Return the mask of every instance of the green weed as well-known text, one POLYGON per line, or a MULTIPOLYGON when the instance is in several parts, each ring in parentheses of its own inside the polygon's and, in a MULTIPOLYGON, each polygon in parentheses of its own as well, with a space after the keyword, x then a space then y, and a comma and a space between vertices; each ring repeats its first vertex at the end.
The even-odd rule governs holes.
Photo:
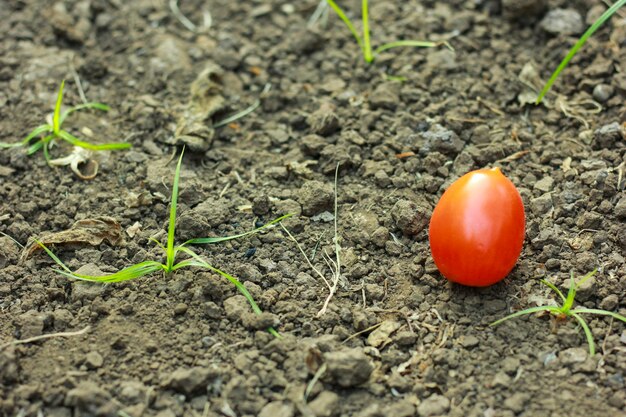
POLYGON ((362 37, 358 32, 352 22, 341 8, 332 0, 325 0, 328 4, 345 24, 348 28, 356 40, 363 54, 364 59, 367 63, 371 63, 379 53, 393 48, 402 47, 424 47, 429 48, 444 45, 453 51, 453 48, 446 42, 436 42, 412 40, 400 40, 384 44, 373 50, 370 41, 369 19, 368 4, 368 0, 362 0, 362 22, 363 32, 362 37))
POLYGON ((611 16, 617 12, 617 10, 626 4, 626 0, 619 0, 608 9, 592 24, 571 49, 556 69, 551 75, 549 79, 536 99, 536 104, 539 104, 550 89, 562 71, 578 51, 586 42, 611 16))
MULTIPOLYGON (((144 261, 121 270, 115 273, 102 276, 93 276, 78 274, 72 271, 48 248, 41 241, 36 241, 46 252, 62 269, 55 269, 56 272, 71 278, 80 280, 104 283, 120 282, 139 278, 161 270, 167 274, 186 267, 199 267, 208 269, 222 276, 231 282, 247 300, 256 314, 261 314, 261 310, 256 303, 251 295, 238 279, 227 273, 214 267, 204 260, 187 246, 194 244, 205 244, 221 242, 239 238, 254 234, 292 215, 287 214, 251 231, 231 236, 221 237, 198 238, 189 240, 177 246, 174 242, 180 170, 183 155, 182 151, 176 167, 172 190, 167 240, 166 247, 154 238, 149 239, 163 249, 166 259, 165 263, 153 260, 144 261), (187 259, 176 262, 176 259, 180 253, 188 255, 187 259)), ((275 329, 271 328, 267 330, 275 336, 280 337, 275 329)))
POLYGON ((61 113, 61 106, 63 98, 63 93, 65 81, 62 81, 59 90, 54 111, 51 122, 39 126, 32 130, 22 141, 14 143, 0 143, 0 148, 27 147, 27 154, 30 155, 42 149, 46 160, 50 165, 49 148, 55 140, 60 139, 66 141, 75 146, 94 151, 126 149, 131 147, 131 143, 109 143, 98 145, 81 140, 61 128, 67 117, 72 113, 79 110, 88 109, 95 109, 103 111, 108 111, 109 107, 103 104, 94 102, 87 103, 72 107, 61 113), (34 143, 30 142, 37 139, 34 143))
POLYGON ((593 336, 587 323, 580 314, 592 314, 605 315, 626 322, 626 317, 620 315, 616 313, 598 309, 592 309, 580 307, 572 309, 575 299, 576 291, 582 284, 593 276, 598 271, 596 269, 586 275, 576 284, 572 271, 569 290, 567 296, 564 296, 562 292, 553 284, 546 280, 542 279, 541 282, 556 292, 563 302, 562 307, 552 306, 541 306, 530 308, 517 312, 491 323, 490 326, 495 326, 509 319, 538 312, 548 312, 554 315, 558 318, 565 318, 572 317, 577 320, 584 332, 589 346, 589 352, 592 357, 595 353, 595 345, 593 336))

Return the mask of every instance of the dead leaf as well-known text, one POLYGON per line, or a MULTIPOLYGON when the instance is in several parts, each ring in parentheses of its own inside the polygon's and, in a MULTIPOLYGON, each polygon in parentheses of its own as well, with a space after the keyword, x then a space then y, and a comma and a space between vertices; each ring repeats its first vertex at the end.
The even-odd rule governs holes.
POLYGON ((392 341, 390 336, 402 326, 399 322, 392 320, 384 320, 378 328, 371 332, 367 339, 367 344, 374 347, 379 348, 383 348, 392 341))
MULTIPOLYGON (((56 245, 86 245, 97 246, 105 241, 112 246, 122 245, 124 241, 120 224, 115 219, 108 217, 99 217, 101 218, 79 220, 72 225, 70 229, 38 238, 40 242, 47 246, 56 245)), ((35 242, 30 243, 32 244, 26 246, 21 257, 22 261, 28 258, 38 251, 43 249, 35 242)))

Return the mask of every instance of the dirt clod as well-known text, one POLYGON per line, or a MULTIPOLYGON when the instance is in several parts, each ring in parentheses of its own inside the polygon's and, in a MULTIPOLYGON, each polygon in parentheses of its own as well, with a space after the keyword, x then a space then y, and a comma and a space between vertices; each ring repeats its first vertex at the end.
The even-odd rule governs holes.
POLYGON ((302 207, 302 213, 306 216, 313 216, 321 213, 325 211, 331 211, 333 206, 334 198, 334 190, 331 184, 318 181, 308 181, 300 190, 298 197, 298 200, 302 207))
POLYGON ((317 397, 308 404, 309 407, 315 416, 316 417, 333 417, 338 415, 338 406, 340 401, 340 397, 335 393, 331 391, 323 391, 317 395, 317 397))
POLYGON ((434 394, 429 397, 420 403, 417 408, 418 415, 421 417, 427 417, 439 415, 442 415, 448 411, 450 407, 450 400, 442 395, 434 394))
POLYGON ((392 208, 391 214, 398 228, 406 235, 416 235, 422 231, 428 224, 430 216, 430 211, 414 202, 407 200, 399 200, 392 208))
POLYGON ((353 349, 334 352, 329 352, 324 355, 324 360, 327 365, 326 377, 333 383, 342 387, 353 387, 362 384, 368 380, 373 370, 373 367, 367 355, 365 355, 361 349, 353 349))
POLYGON ((180 368, 165 376, 162 384, 164 387, 172 389, 176 391, 188 394, 197 393, 204 391, 209 380, 213 376, 214 372, 210 369, 205 367, 193 367, 191 368, 180 368))

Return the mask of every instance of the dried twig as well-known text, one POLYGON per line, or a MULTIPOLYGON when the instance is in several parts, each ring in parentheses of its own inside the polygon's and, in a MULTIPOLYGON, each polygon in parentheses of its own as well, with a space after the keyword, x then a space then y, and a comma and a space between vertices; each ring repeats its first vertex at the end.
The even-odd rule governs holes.
POLYGON ((60 337, 68 337, 81 335, 85 333, 91 329, 89 325, 81 330, 73 332, 63 332, 47 334, 36 336, 30 338, 19 340, 12 341, 4 344, 0 345, 0 350, 10 346, 21 344, 26 344, 46 339, 60 337))

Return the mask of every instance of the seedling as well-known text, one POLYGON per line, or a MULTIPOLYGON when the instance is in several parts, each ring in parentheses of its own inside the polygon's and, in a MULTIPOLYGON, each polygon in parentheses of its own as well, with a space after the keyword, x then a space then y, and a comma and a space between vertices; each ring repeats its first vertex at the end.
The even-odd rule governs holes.
POLYGON ((386 50, 399 47, 424 47, 429 48, 444 45, 453 51, 453 48, 446 42, 436 42, 413 40, 400 40, 393 42, 383 44, 373 50, 370 41, 369 19, 368 4, 368 0, 362 0, 362 18, 363 36, 359 34, 351 20, 347 16, 345 12, 332 0, 325 0, 328 4, 345 24, 348 28, 356 40, 363 54, 364 59, 367 63, 371 63, 377 55, 386 50))
POLYGON ((46 160, 49 165, 51 161, 49 153, 49 149, 56 139, 64 140, 75 146, 93 151, 126 149, 131 147, 131 143, 109 143, 97 145, 79 139, 61 128, 67 116, 76 111, 86 109, 95 109, 103 111, 108 111, 109 107, 103 104, 94 102, 87 103, 72 107, 61 113, 61 106, 65 81, 61 82, 52 119, 50 122, 39 126, 32 130, 28 136, 21 141, 16 143, 0 143, 0 148, 27 147, 27 154, 30 155, 42 149, 46 160), (33 139, 38 139, 32 144, 33 139))
POLYGON ((592 24, 571 49, 552 74, 548 81, 544 86, 536 100, 536 104, 540 103, 548 92, 562 71, 578 51, 586 42, 611 16, 617 12, 617 10, 626 4, 626 0, 619 0, 608 9, 592 24))
POLYGON ((526 309, 512 314, 490 324, 490 326, 495 326, 509 319, 538 312, 548 312, 554 315, 559 320, 563 320, 572 317, 577 320, 584 332, 589 346, 589 352, 592 357, 595 353, 595 345, 593 336, 587 323, 580 314, 592 314, 605 315, 626 322, 626 318, 617 313, 598 309, 592 309, 581 307, 573 309, 576 292, 581 285, 593 276, 598 271, 596 269, 586 275, 577 283, 575 283, 573 272, 571 273, 570 285, 567 297, 553 284, 546 280, 542 279, 541 282, 557 293, 563 302, 562 307, 552 306, 540 306, 526 309))
MULTIPOLYGON (((212 266, 193 251, 187 245, 215 243, 239 238, 254 234, 292 215, 287 214, 251 231, 231 236, 221 237, 198 238, 189 240, 179 245, 175 245, 174 239, 175 233, 176 216, 180 171, 183 154, 182 151, 176 167, 173 185, 166 247, 154 238, 149 239, 155 243, 165 252, 165 263, 153 260, 144 261, 121 270, 115 273, 102 276, 94 276, 79 274, 71 271, 55 254, 40 241, 35 240, 62 269, 55 269, 56 272, 71 278, 80 280, 104 283, 120 282, 139 278, 160 271, 168 274, 185 267, 199 267, 208 269, 228 279, 248 301, 254 313, 261 314, 261 310, 256 303, 251 295, 238 279, 227 273, 212 266), (190 257, 177 262, 176 259, 180 252, 190 257)), ((271 328, 267 330, 274 336, 279 337, 275 329, 271 328)))

